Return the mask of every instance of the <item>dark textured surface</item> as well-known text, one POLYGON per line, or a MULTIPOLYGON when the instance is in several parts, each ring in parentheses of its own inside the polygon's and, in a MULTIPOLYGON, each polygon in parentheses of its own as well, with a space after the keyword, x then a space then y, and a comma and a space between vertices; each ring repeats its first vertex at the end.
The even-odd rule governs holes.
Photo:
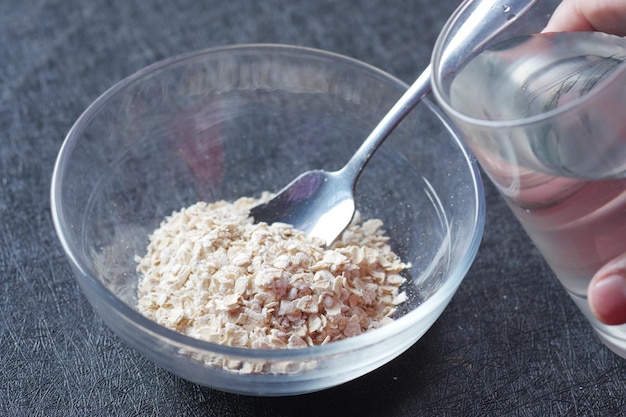
POLYGON ((430 415, 473 416, 621 415, 626 409, 626 363, 602 347, 492 188, 488 187, 488 218, 483 244, 470 273, 440 320, 414 347, 388 365, 357 380, 323 392, 289 398, 259 398, 230 395, 194 385, 161 370, 126 346, 97 319, 75 282, 52 228, 48 192, 54 160, 65 134, 85 107, 113 83, 154 61, 191 50, 234 43, 265 42, 304 45, 334 51, 371 63, 409 82, 426 65, 435 37, 457 1, 404 0, 306 1, 125 0, 91 1, 67 0, 0 1, 0 416, 131 416, 135 415, 184 416, 302 416, 317 415, 402 416, 430 415))

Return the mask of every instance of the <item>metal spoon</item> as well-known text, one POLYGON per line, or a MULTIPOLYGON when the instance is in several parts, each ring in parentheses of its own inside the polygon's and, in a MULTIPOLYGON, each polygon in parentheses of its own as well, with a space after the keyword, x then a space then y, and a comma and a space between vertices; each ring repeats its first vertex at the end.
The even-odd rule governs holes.
MULTIPOLYGON (((269 224, 276 222, 287 223, 308 234, 323 239, 328 246, 341 234, 350 223, 355 213, 354 188, 363 169, 374 153, 398 124, 421 100, 431 89, 431 69, 430 64, 378 124, 343 168, 333 172, 318 170, 309 171, 300 175, 268 201, 251 208, 250 214, 256 222, 265 222, 269 224)), ((518 17, 529 9, 537 0, 466 0, 457 9, 451 18, 458 16, 462 23, 449 43, 444 58, 451 69, 474 53, 477 49, 500 33, 518 17)))

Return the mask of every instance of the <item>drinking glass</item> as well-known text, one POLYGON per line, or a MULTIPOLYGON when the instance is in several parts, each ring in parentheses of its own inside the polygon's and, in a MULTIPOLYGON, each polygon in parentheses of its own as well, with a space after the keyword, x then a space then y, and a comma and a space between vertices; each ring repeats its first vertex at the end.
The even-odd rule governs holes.
POLYGON ((450 62, 445 53, 447 41, 456 28, 454 20, 449 21, 437 42, 433 56, 433 90, 439 104, 458 128, 484 170, 571 297, 590 322, 601 340, 618 355, 626 358, 626 325, 610 326, 602 324, 591 313, 587 300, 587 287, 593 275, 609 261, 626 255, 626 63, 626 39, 605 34, 588 32, 562 33, 540 33, 550 14, 536 9, 534 16, 524 16, 494 43, 485 46, 466 61, 459 63, 450 62))

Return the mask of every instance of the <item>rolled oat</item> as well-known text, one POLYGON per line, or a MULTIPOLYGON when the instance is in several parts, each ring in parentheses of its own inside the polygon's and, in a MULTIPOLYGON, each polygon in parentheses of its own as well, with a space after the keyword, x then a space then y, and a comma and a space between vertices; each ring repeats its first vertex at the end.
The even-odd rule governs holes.
POLYGON ((398 304, 407 298, 400 288, 405 279, 400 274, 407 266, 392 251, 382 230, 382 221, 375 219, 361 221, 359 214, 338 240, 327 249, 322 241, 311 237, 287 224, 255 224, 248 214, 249 209, 261 200, 242 198, 232 203, 222 201, 211 204, 200 202, 172 214, 152 233, 146 255, 136 258, 141 276, 138 287, 138 310, 146 316, 165 326, 195 338, 225 345, 254 348, 297 348, 324 344, 357 335, 390 322, 398 304))

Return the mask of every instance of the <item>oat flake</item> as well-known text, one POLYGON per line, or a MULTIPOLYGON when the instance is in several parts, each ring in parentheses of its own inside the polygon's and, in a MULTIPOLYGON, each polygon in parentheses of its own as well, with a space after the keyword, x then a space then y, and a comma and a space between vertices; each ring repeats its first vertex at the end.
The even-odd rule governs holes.
MULTIPOLYGON (((243 197, 233 203, 222 201, 210 204, 200 202, 171 214, 152 235, 144 258, 137 257, 138 271, 141 275, 138 287, 138 308, 141 313, 163 325, 192 337, 220 344, 253 348, 297 348, 323 344, 357 335, 390 322, 396 306, 407 298, 400 288, 405 279, 399 275, 407 266, 391 250, 381 228, 384 223, 376 219, 361 221, 358 215, 350 226, 330 248, 325 248, 322 241, 311 237, 287 224, 255 224, 248 214, 249 209, 261 200, 243 197)), ((262 199, 270 196, 266 192, 262 199)))

